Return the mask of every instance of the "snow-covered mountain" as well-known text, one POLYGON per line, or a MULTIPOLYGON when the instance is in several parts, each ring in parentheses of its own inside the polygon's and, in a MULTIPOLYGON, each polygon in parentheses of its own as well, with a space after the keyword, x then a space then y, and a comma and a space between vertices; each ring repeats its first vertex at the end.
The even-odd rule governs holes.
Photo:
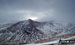
POLYGON ((75 26, 71 25, 68 25, 66 26, 59 23, 51 22, 42 22, 34 21, 30 19, 28 20, 22 21, 15 23, 11 25, 5 26, 3 26, 8 28, 0 29, 0 42, 20 42, 29 43, 33 42, 37 40, 40 40, 49 38, 56 37, 62 35, 71 34, 75 34, 75 30, 74 32, 75 28, 75 26))

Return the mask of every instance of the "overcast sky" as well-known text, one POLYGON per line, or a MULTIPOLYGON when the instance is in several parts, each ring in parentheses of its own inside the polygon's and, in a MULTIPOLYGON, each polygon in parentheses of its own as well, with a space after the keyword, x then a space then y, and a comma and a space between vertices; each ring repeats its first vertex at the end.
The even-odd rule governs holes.
POLYGON ((8 23, 17 21, 22 20, 26 20, 30 18, 33 18, 39 21, 47 21, 54 20, 58 22, 67 23, 65 22, 69 23, 67 22, 74 23, 75 23, 75 0, 0 0, 0 24, 8 23))

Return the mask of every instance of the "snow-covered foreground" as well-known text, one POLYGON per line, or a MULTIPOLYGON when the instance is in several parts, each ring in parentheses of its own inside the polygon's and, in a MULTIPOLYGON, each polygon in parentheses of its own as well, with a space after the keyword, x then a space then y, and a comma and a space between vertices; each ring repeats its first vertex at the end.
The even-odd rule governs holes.
MULTIPOLYGON (((27 45, 43 45, 52 44, 59 43, 59 40, 56 40, 52 41, 43 43, 39 43, 35 44, 36 43, 26 44, 27 45)), ((75 36, 73 36, 71 37, 65 39, 63 38, 60 40, 69 40, 75 38, 75 36)), ((75 45, 75 44, 74 43, 74 45, 75 45)))

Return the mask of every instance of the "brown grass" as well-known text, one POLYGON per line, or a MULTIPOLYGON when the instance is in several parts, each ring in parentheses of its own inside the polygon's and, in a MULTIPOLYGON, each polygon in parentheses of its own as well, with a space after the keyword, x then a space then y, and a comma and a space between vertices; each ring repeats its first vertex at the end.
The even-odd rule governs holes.
MULTIPOLYGON (((34 43, 41 43, 45 42, 52 41, 62 38, 68 38, 74 36, 75 36, 75 34, 67 34, 69 35, 64 35, 53 38, 48 39, 40 40, 35 41, 34 43)), ((75 40, 75 39, 71 39, 74 40, 75 40)))

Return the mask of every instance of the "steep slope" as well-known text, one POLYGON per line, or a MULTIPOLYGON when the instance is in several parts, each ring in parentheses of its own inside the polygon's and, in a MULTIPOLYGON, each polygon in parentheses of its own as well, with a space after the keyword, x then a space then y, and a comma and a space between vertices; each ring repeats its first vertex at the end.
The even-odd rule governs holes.
POLYGON ((4 30, 1 30, 0 33, 0 42, 5 42, 10 41, 8 42, 13 41, 17 41, 27 43, 29 43, 36 40, 41 39, 45 36, 44 35, 43 32, 42 32, 36 28, 33 21, 29 19, 30 20, 24 21, 22 21, 15 24, 8 28, 4 30))

